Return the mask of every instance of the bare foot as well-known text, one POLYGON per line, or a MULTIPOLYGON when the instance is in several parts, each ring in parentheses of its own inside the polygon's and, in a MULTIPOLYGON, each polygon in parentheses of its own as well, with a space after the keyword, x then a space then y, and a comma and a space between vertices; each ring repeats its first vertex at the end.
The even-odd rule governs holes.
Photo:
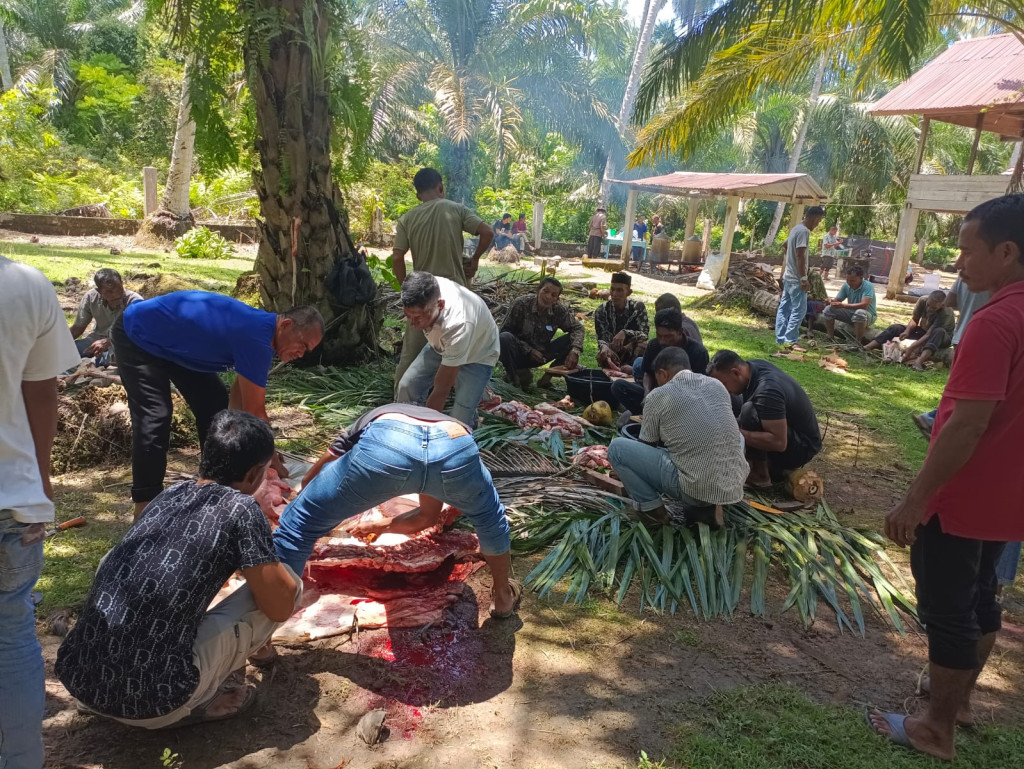
MULTIPOLYGON (((926 725, 923 719, 908 716, 903 723, 907 738, 910 743, 909 747, 926 754, 944 760, 952 760, 956 753, 952 735, 946 736, 940 735, 926 725)), ((873 729, 879 734, 898 743, 890 725, 881 711, 874 710, 869 713, 870 722, 873 729)))
POLYGON ((206 715, 211 718, 219 718, 235 714, 247 700, 249 690, 253 687, 242 686, 228 688, 224 690, 212 701, 205 707, 206 715))
POLYGON ((506 583, 503 589, 499 590, 496 587, 492 589, 492 600, 491 611, 501 614, 506 614, 514 609, 516 598, 510 586, 506 583))

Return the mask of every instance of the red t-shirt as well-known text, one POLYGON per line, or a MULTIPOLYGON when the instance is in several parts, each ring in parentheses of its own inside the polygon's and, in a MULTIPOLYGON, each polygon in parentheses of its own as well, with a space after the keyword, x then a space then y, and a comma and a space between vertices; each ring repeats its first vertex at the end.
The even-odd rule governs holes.
POLYGON ((939 489, 929 502, 927 519, 938 514, 944 533, 968 538, 991 541, 1024 541, 1024 468, 1021 461, 1024 456, 1024 288, 1024 282, 1016 282, 996 293, 987 305, 974 314, 958 347, 949 379, 941 400, 932 435, 934 440, 952 414, 957 400, 983 400, 998 401, 987 429, 967 463, 939 489))

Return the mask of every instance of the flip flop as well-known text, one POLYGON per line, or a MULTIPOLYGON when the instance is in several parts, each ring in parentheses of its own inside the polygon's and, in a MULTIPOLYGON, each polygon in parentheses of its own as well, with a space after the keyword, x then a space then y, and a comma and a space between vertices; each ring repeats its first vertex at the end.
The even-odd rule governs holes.
MULTIPOLYGON (((169 726, 174 727, 225 720, 239 715, 250 709, 257 699, 257 693, 255 687, 249 686, 242 704, 232 711, 215 716, 207 715, 207 708, 212 701, 206 705, 193 710, 188 716, 169 726)), ((220 696, 223 692, 219 691, 214 699, 220 696)))
POLYGON ((870 728, 878 735, 888 739, 898 745, 909 748, 917 752, 924 752, 917 749, 910 740, 905 728, 905 721, 908 716, 904 714, 896 713, 887 713, 880 711, 865 711, 865 718, 870 728), (884 734, 877 729, 871 719, 872 712, 878 712, 883 718, 891 731, 889 735, 884 734))
POLYGON ((521 604, 523 589, 522 583, 514 579, 510 579, 509 584, 514 600, 511 610, 504 612, 499 612, 493 609, 489 612, 492 619, 507 619, 513 616, 518 610, 521 604))

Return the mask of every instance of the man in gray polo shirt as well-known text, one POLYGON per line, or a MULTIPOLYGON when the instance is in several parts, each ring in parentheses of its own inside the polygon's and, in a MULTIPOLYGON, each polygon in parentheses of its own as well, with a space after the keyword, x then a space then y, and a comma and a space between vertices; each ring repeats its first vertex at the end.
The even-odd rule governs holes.
POLYGON ((727 390, 718 380, 692 372, 688 356, 683 348, 669 347, 660 352, 654 362, 656 386, 645 398, 640 441, 616 437, 609 446, 608 459, 633 501, 639 518, 657 523, 667 523, 669 518, 662 498, 663 494, 684 504, 687 521, 719 526, 724 522, 721 505, 739 502, 743 496, 743 487, 748 471, 741 435, 727 390))
POLYGON ((90 289, 83 297, 75 320, 70 330, 79 353, 83 357, 95 357, 97 366, 106 366, 113 364, 113 351, 109 336, 111 327, 131 302, 142 300, 142 295, 124 288, 121 276, 116 270, 109 268, 102 268, 94 274, 95 288, 90 289), (86 336, 82 336, 92 321, 96 322, 92 332, 86 336))

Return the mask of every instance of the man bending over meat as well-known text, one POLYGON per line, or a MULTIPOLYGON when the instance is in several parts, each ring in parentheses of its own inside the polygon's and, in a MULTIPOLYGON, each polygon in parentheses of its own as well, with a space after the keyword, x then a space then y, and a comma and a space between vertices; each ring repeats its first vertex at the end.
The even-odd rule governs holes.
POLYGON ((279 558, 300 574, 318 539, 332 531, 341 522, 398 496, 419 493, 420 507, 386 521, 359 522, 348 529, 355 536, 385 533, 412 535, 437 523, 445 502, 460 510, 475 527, 482 554, 493 577, 491 617, 509 618, 519 606, 522 584, 510 579, 510 528, 489 472, 483 464, 469 426, 433 409, 407 404, 391 404, 366 412, 323 454, 305 476, 301 493, 283 512, 273 538, 279 558))
POLYGON ((661 495, 683 502, 688 521, 720 526, 723 522, 722 504, 734 504, 743 498, 743 484, 748 472, 739 427, 733 415, 730 395, 719 381, 690 371, 690 358, 682 348, 668 347, 660 352, 653 364, 656 387, 647 395, 639 441, 616 437, 608 448, 608 460, 624 484, 640 518, 655 523, 666 523, 670 520, 661 495))
POLYGON ((58 650, 55 672, 70 693, 91 711, 132 726, 156 729, 175 724, 219 720, 239 714, 255 701, 255 688, 243 684, 246 660, 259 667, 271 663, 277 654, 269 643, 272 632, 292 614, 301 590, 301 581, 275 555, 270 527, 253 494, 275 455, 273 432, 267 423, 249 413, 226 410, 213 417, 200 459, 199 478, 175 484, 154 498, 122 540, 102 560, 81 617, 58 650), (227 579, 238 569, 248 583, 211 609, 210 604, 227 579))

